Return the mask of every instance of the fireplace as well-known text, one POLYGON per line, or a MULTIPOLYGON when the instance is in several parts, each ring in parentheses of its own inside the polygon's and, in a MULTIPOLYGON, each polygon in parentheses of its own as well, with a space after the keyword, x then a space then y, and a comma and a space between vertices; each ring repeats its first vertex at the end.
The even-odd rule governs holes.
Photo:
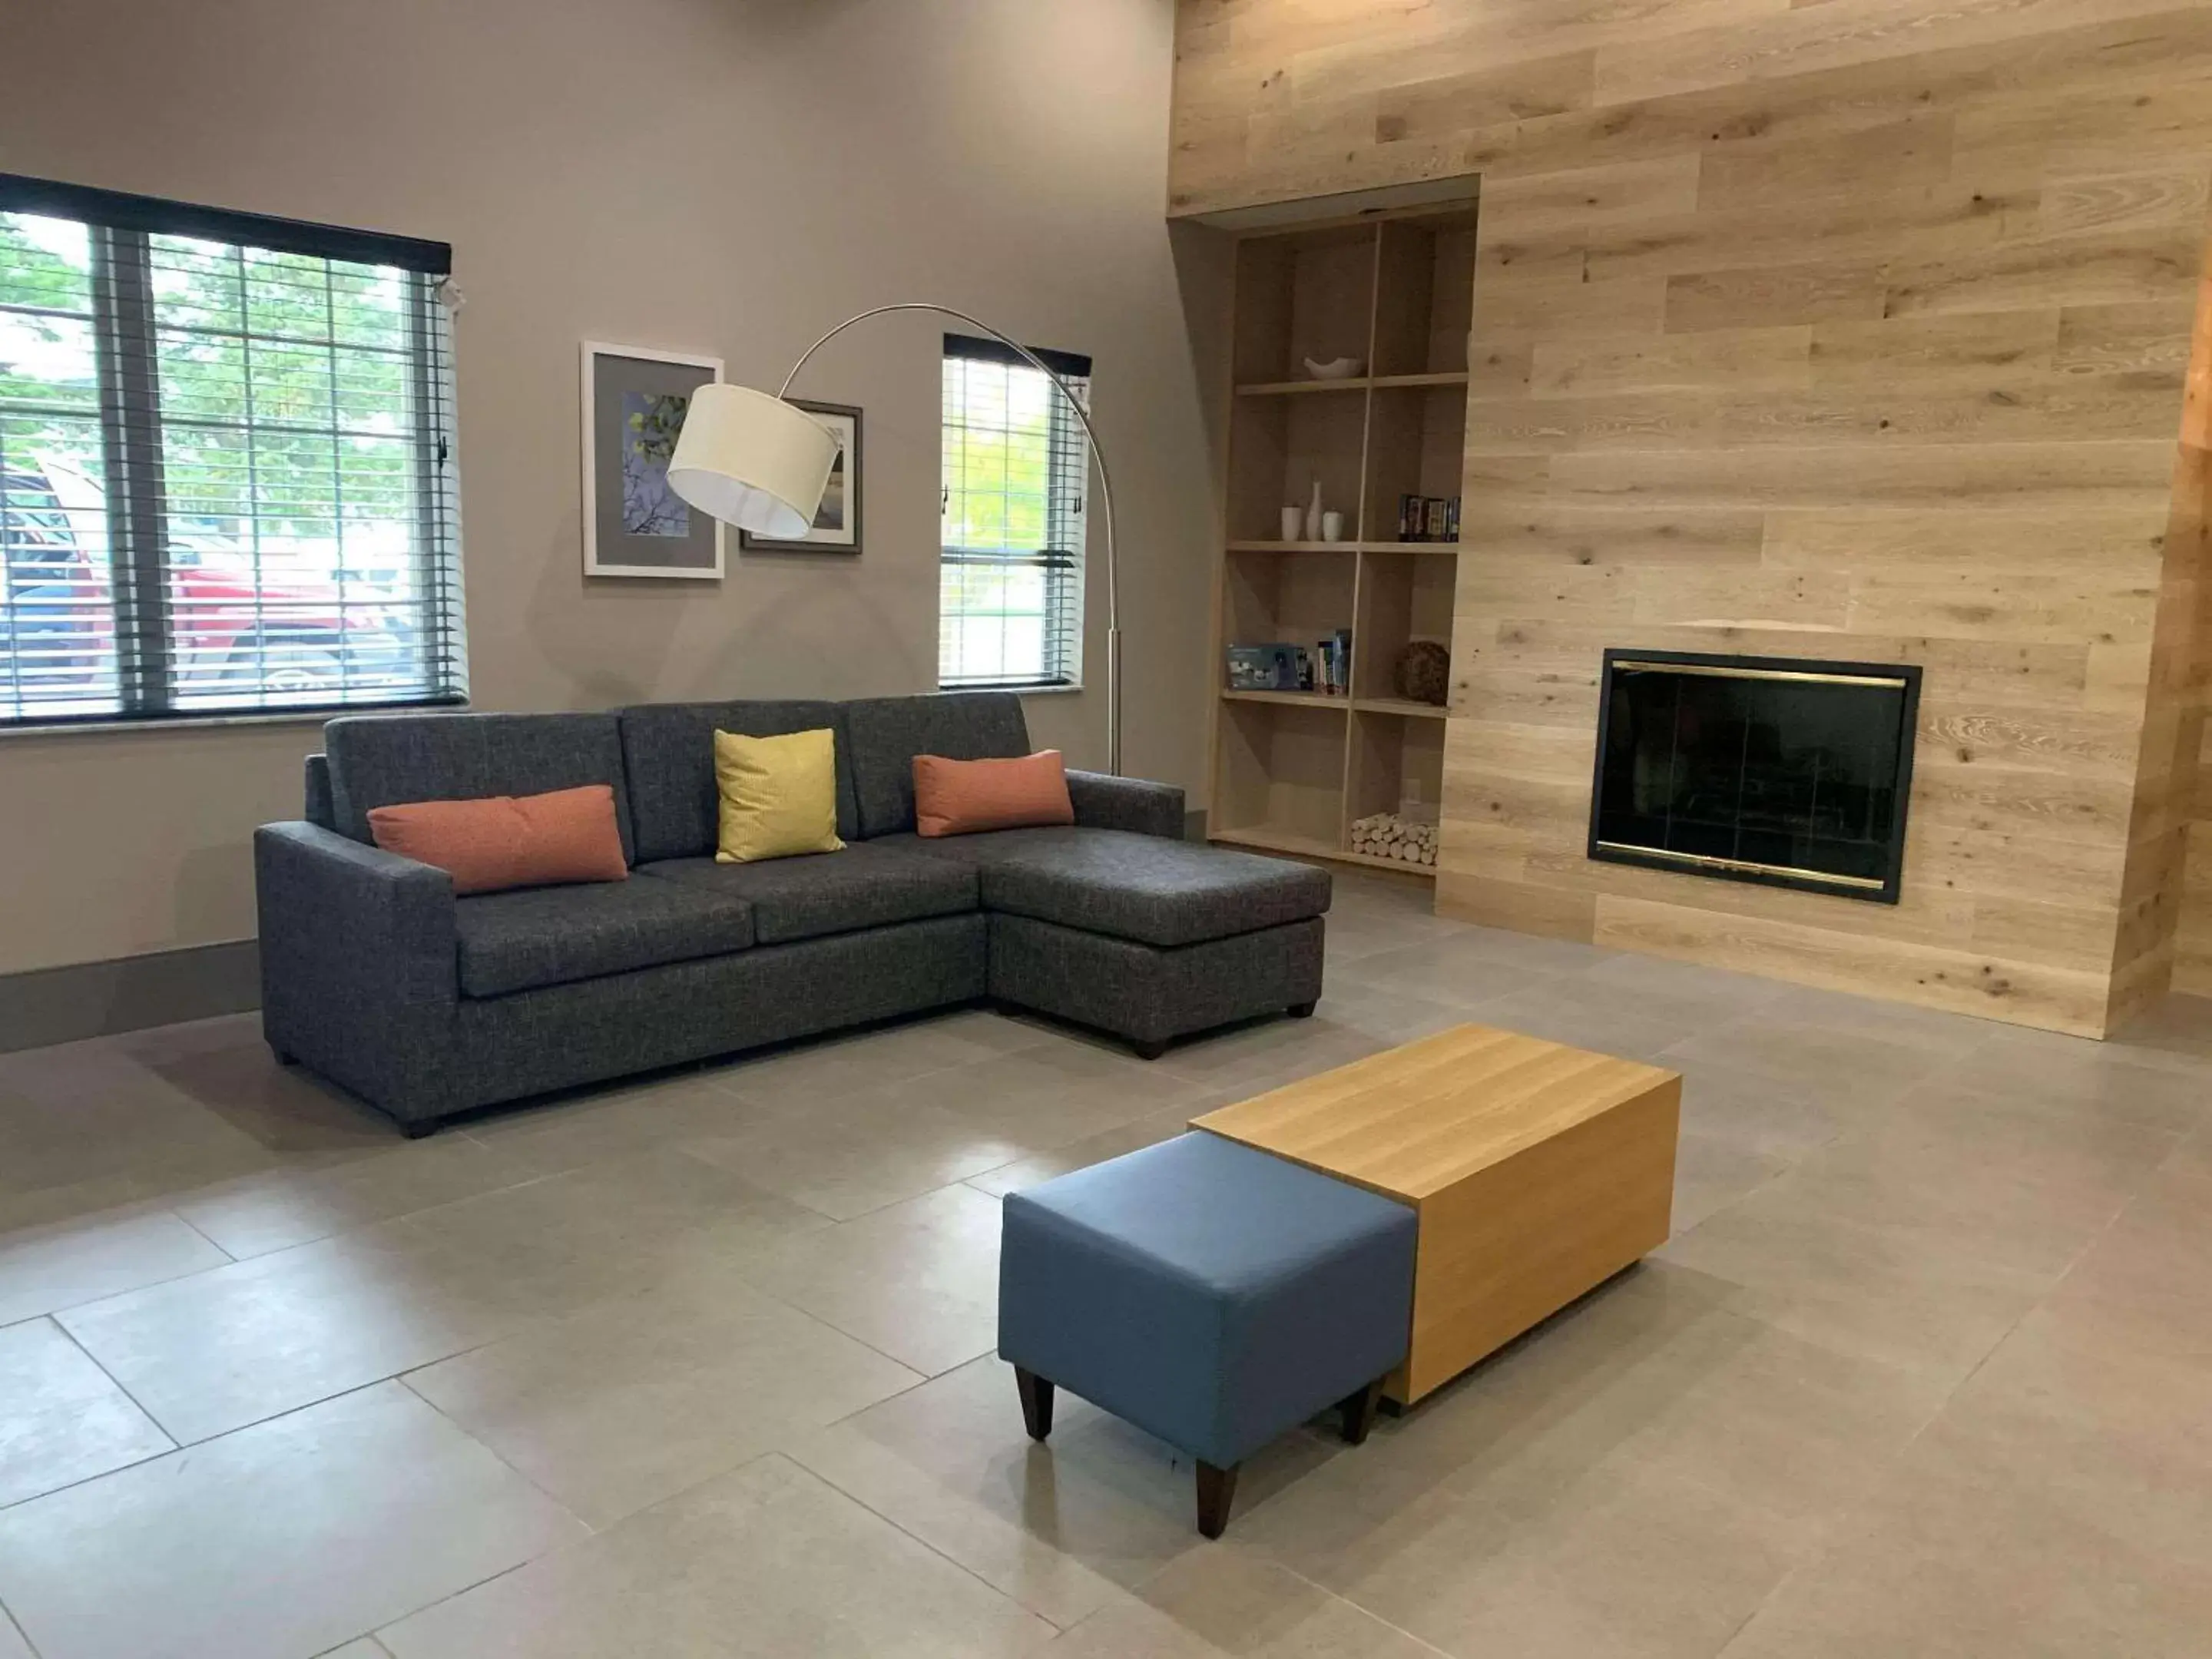
POLYGON ((1899 896, 1920 678, 1917 666, 1614 649, 1605 652, 1589 853, 1590 858, 1895 903, 1899 896))

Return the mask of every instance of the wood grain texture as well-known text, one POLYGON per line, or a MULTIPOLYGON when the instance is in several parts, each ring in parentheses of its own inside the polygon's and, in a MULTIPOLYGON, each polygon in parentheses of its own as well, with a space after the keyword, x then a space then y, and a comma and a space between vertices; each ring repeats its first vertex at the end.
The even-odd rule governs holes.
POLYGON ((2212 585, 2205 514, 2212 325, 2205 260, 2212 175, 2212 0, 1838 0, 1778 4, 1762 0, 1438 0, 1376 9, 1336 0, 1182 0, 1170 210, 1178 215, 1463 173, 1481 176, 1439 907, 1469 918, 2098 1036, 2175 984, 2212 993, 2212 782, 2206 781, 2212 585), (1921 747, 1901 906, 1752 889, 1584 859, 1598 655, 1606 645, 1915 662, 1924 668, 1921 747))
POLYGON ((1384 1390, 1401 1403, 1417 1400, 1663 1242, 1668 1235, 1681 1081, 1673 1072, 1488 1028, 1466 1024, 1194 1119, 1192 1126, 1268 1152, 1413 1206, 1419 1218, 1411 1352, 1384 1390))

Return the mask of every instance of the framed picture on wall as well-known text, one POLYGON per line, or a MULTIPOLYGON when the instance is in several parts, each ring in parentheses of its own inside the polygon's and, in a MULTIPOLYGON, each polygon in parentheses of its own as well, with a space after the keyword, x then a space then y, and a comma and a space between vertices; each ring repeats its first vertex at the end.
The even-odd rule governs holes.
POLYGON ((772 539, 741 531, 741 547, 747 550, 860 553, 861 514, 861 410, 857 407, 794 399, 787 400, 817 420, 838 441, 839 451, 812 526, 805 537, 793 540, 772 539))
POLYGON ((585 341, 581 354, 581 397, 584 570, 588 576, 714 580, 725 574, 723 526, 709 515, 690 507, 668 486, 667 466, 692 395, 698 386, 722 380, 722 360, 585 341))

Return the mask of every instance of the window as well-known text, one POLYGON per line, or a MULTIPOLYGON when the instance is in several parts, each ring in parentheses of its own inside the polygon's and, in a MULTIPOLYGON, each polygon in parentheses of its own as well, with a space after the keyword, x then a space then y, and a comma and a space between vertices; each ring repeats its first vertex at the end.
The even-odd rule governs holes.
MULTIPOLYGON (((1089 455, 1082 425, 1048 376, 998 343, 947 334, 945 339, 944 376, 940 685, 946 689, 1075 687, 1082 682, 1082 591, 1089 455)), ((1091 361, 1084 356, 1042 351, 1038 354, 1087 405, 1091 361)))
POLYGON ((465 693, 452 421, 450 329, 440 289, 451 252, 441 245, 232 213, 0 174, 0 726, 461 701, 465 693))

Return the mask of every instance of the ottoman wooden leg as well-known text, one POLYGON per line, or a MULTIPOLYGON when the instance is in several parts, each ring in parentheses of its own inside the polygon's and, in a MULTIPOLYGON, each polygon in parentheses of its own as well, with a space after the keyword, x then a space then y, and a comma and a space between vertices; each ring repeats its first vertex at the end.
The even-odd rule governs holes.
POLYGON ((1207 1539, 1218 1539, 1224 1529, 1233 1500, 1237 1473, 1237 1465, 1224 1469, 1200 1460, 1196 1465, 1196 1499, 1198 1529, 1207 1539))
POLYGON ((1361 1445, 1368 1436, 1381 1390, 1382 1379, 1379 1378, 1340 1401, 1337 1408, 1341 1415, 1341 1431, 1343 1441, 1353 1445, 1361 1445))
POLYGON ((1042 1442, 1049 1436, 1052 1425, 1054 1389, 1053 1383, 1024 1369, 1016 1366, 1015 1374, 1026 1431, 1034 1440, 1042 1442))

